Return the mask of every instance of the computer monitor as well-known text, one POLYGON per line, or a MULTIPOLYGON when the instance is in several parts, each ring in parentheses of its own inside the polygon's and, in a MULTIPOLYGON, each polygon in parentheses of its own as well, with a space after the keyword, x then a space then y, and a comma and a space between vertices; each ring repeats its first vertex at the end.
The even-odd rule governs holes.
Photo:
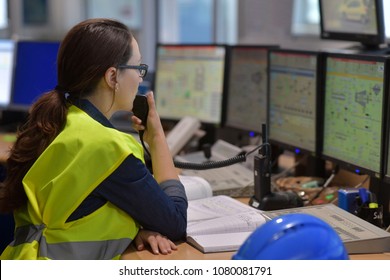
POLYGON ((316 156, 320 148, 321 140, 320 132, 321 98, 319 91, 321 83, 321 77, 320 73, 321 65, 321 53, 312 51, 279 49, 277 50, 270 50, 269 57, 269 138, 270 142, 298 154, 307 154, 312 156, 316 156))
POLYGON ((389 76, 388 61, 385 56, 374 56, 335 53, 326 55, 325 59, 324 104, 323 157, 336 163, 343 168, 359 174, 367 174, 371 176, 380 177, 382 172, 383 158, 383 147, 385 116, 387 108, 389 76))
POLYGON ((384 17, 383 5, 382 0, 320 0, 320 29, 321 38, 326 39, 352 41, 360 43, 366 48, 378 48, 379 45, 385 42, 384 17))
POLYGON ((268 74, 267 70, 268 64, 268 50, 277 48, 277 46, 243 46, 237 45, 231 47, 229 53, 228 66, 227 91, 227 106, 225 126, 239 129, 248 132, 261 133, 262 123, 267 124, 267 102, 268 74))
POLYGON ((186 116, 190 116, 198 118, 203 123, 221 126, 224 116, 224 89, 225 61, 227 50, 225 46, 221 45, 157 45, 156 68, 154 88, 157 109, 162 120, 171 120, 176 121, 186 116))
POLYGON ((28 109, 37 98, 45 92, 53 90, 57 83, 57 67, 56 65, 57 55, 60 43, 52 41, 18 41, 16 45, 16 50, 15 69, 13 83, 13 91, 10 107, 24 110, 28 109))
POLYGON ((10 102, 11 98, 12 76, 13 76, 14 54, 14 46, 15 44, 13 40, 0 39, 0 108, 4 108, 8 106, 10 102))

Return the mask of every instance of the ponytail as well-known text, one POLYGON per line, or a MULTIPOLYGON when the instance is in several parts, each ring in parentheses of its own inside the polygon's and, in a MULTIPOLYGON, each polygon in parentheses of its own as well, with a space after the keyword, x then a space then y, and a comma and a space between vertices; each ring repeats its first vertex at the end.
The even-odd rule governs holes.
POLYGON ((40 155, 63 129, 65 125, 68 108, 68 105, 65 94, 59 88, 42 95, 33 105, 30 111, 29 116, 25 124, 19 129, 16 141, 12 149, 6 165, 7 175, 4 183, 0 184, 0 212, 10 212, 20 207, 26 203, 27 199, 22 183, 22 181, 25 175, 40 155))

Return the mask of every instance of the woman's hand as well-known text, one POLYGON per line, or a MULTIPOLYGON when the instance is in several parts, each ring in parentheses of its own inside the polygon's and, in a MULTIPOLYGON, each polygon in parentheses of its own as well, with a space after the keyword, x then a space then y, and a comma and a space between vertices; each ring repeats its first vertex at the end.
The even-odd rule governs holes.
POLYGON ((154 100, 153 92, 150 92, 146 95, 149 108, 146 129, 144 125, 141 125, 141 120, 135 116, 132 116, 133 128, 139 131, 144 130, 143 136, 143 140, 149 145, 149 149, 151 157, 153 172, 154 177, 158 183, 169 180, 179 180, 177 171, 174 165, 172 155, 170 151, 165 137, 165 133, 162 126, 160 118, 157 112, 154 100))
POLYGON ((157 137, 165 137, 163 129, 160 118, 156 110, 153 92, 151 91, 146 94, 149 110, 146 128, 145 124, 141 124, 141 120, 135 116, 132 116, 133 128, 137 130, 137 131, 144 130, 144 134, 143 137, 144 141, 150 145, 154 144, 153 140, 157 137))
POLYGON ((158 255, 160 253, 164 255, 169 254, 173 251, 171 250, 177 250, 177 246, 170 240, 166 237, 156 232, 147 230, 141 229, 135 238, 135 246, 138 251, 146 249, 145 248, 148 244, 154 254, 158 255))

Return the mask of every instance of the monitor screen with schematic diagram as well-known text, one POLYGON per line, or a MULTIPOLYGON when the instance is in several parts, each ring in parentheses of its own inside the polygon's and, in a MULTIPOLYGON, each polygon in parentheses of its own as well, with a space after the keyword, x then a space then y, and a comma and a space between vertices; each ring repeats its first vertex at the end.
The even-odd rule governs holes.
POLYGON ((171 45, 161 44, 157 46, 155 82, 154 83, 154 90, 156 98, 156 106, 162 120, 169 120, 178 121, 186 116, 198 118, 203 123, 220 126, 224 120, 225 103, 224 92, 225 62, 227 51, 225 45, 171 45))
POLYGON ((317 155, 321 145, 320 124, 321 104, 321 96, 319 92, 321 81, 320 69, 321 65, 320 52, 292 50, 282 49, 276 50, 271 50, 269 54, 269 102, 268 110, 269 118, 269 136, 270 142, 280 146, 297 154, 304 153, 313 155, 317 155))
POLYGON ((268 63, 268 51, 279 47, 275 45, 253 45, 249 46, 237 45, 231 47, 229 53, 227 91, 227 106, 225 126, 239 129, 248 132, 261 133, 263 123, 268 123, 267 118, 267 101, 268 75, 267 71, 268 63))
POLYGON ((375 56, 334 53, 328 53, 325 58, 324 87, 324 134, 322 155, 327 159, 339 164, 343 168, 359 174, 366 174, 376 177, 382 177, 383 164, 385 120, 389 91, 389 68, 389 62, 387 58, 382 56, 375 56))
POLYGON ((319 0, 320 14, 320 20, 321 38, 335 40, 352 41, 360 43, 368 48, 378 48, 379 45, 385 42, 385 27, 384 17, 383 0, 319 0))

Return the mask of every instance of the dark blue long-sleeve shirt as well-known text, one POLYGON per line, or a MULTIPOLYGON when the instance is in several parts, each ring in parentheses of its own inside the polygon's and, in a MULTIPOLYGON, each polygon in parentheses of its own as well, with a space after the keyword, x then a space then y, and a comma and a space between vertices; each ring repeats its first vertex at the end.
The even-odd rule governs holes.
MULTIPOLYGON (((119 167, 96 188, 82 203, 69 218, 68 221, 76 220, 93 212, 109 201, 133 217, 143 228, 158 232, 172 240, 178 240, 184 237, 187 224, 187 210, 188 204, 185 192, 184 187, 179 180, 170 180, 163 182, 159 185, 147 168, 143 162, 130 154, 122 163, 119 167)), ((113 127, 109 120, 87 100, 82 100, 76 105, 94 119, 106 127, 113 127)))

